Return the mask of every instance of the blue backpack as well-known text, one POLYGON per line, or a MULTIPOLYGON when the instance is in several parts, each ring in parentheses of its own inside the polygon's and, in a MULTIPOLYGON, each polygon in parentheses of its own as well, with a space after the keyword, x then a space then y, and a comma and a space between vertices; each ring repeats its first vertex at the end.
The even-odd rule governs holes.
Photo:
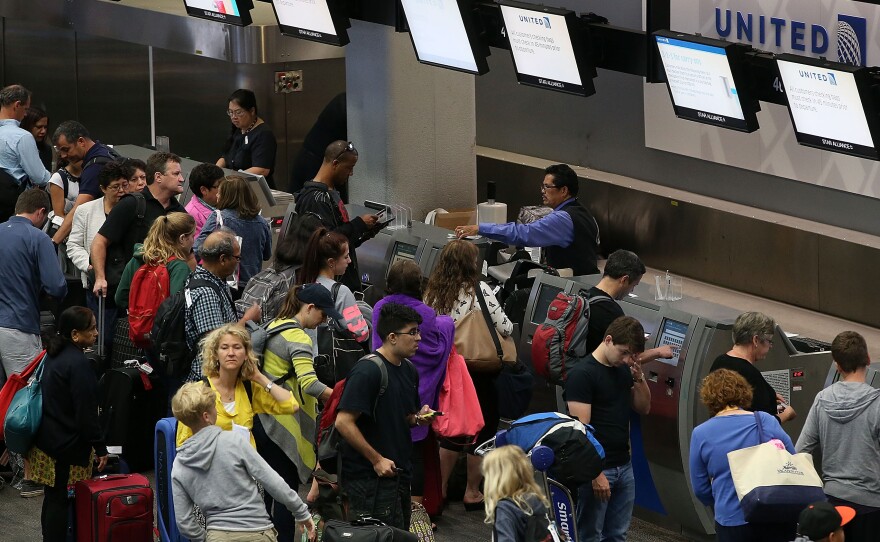
MULTIPOLYGON (((560 483, 570 488, 575 488, 581 484, 590 483, 604 468, 605 452, 602 446, 593 435, 594 429, 569 416, 555 412, 544 412, 529 415, 515 420, 505 434, 506 444, 518 445, 527 453, 537 446, 542 445, 551 448, 554 453, 554 461, 549 471, 551 477, 560 483)), ((496 442, 496 446, 503 443, 496 442)))

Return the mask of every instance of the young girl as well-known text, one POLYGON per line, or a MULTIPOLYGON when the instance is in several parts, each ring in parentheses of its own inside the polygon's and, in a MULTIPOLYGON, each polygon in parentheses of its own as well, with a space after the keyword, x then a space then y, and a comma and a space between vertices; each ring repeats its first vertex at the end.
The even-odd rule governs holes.
POLYGON ((484 490, 486 523, 493 524, 493 542, 535 542, 549 539, 547 512, 549 503, 536 482, 530 462, 520 447, 509 445, 494 449, 483 458, 482 468, 485 479, 484 490))

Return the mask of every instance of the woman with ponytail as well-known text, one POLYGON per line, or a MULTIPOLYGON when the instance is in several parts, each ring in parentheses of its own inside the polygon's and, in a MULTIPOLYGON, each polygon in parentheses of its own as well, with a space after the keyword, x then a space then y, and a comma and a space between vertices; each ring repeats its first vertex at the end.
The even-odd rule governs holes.
POLYGON ((169 276, 170 287, 168 292, 164 292, 163 298, 183 289, 186 280, 196 263, 192 252, 195 230, 195 220, 188 213, 174 212, 158 218, 152 224, 143 244, 135 244, 134 255, 124 269, 115 297, 116 304, 121 308, 129 308, 130 302, 137 294, 131 287, 133 276, 142 265, 165 266, 169 276))

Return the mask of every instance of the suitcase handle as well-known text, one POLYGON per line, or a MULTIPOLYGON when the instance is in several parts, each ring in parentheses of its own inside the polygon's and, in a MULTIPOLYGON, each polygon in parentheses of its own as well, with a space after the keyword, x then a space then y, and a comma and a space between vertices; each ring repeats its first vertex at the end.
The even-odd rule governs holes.
POLYGON ((127 479, 129 475, 121 474, 116 475, 104 475, 98 476, 93 479, 97 480, 104 481, 109 481, 127 479))

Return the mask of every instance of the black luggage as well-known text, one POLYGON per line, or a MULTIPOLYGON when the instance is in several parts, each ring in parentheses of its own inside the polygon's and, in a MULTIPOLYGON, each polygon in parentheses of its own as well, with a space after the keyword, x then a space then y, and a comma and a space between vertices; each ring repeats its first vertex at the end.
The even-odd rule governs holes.
POLYGON ((413 533, 390 526, 371 518, 365 518, 349 522, 334 520, 327 520, 323 532, 323 542, 419 542, 419 537, 413 533))
POLYGON ((150 470, 153 465, 153 441, 156 422, 164 416, 166 411, 166 395, 161 385, 161 381, 156 375, 148 375, 135 366, 109 369, 99 381, 100 422, 105 433, 105 442, 107 446, 122 446, 121 455, 132 472, 140 472, 150 470))

